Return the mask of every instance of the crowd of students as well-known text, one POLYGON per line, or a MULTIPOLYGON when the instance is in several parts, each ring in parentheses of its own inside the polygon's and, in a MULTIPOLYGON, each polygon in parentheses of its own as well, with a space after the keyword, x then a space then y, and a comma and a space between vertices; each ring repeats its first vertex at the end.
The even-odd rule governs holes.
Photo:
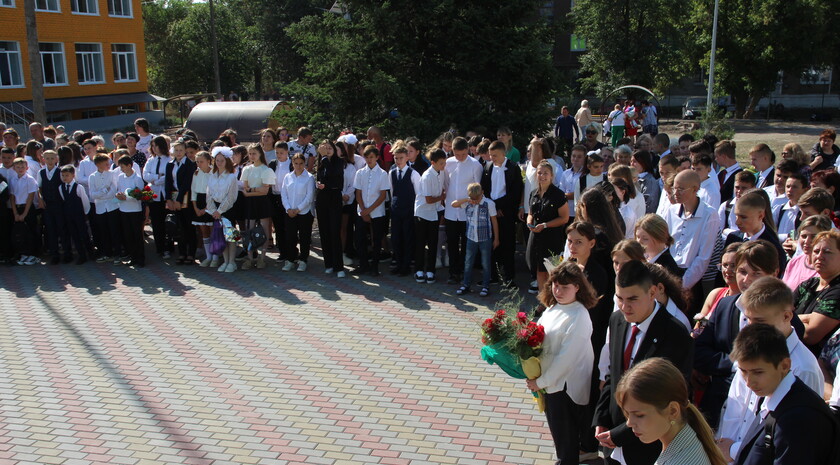
POLYGON ((823 397, 840 409, 840 381, 835 379, 840 351, 840 234, 835 226, 840 184, 835 131, 825 130, 809 156, 796 144, 786 145, 779 160, 767 144, 759 144, 749 150, 751 170, 736 161, 736 143, 707 135, 697 141, 687 134, 675 141, 655 131, 616 138, 611 146, 599 141, 603 128, 590 121, 568 141, 535 136, 524 153, 513 147, 510 129, 500 128, 494 141, 476 134, 461 137, 447 131, 427 148, 414 138, 387 143, 376 126, 369 129, 363 141, 350 131, 314 144, 312 130, 263 129, 257 144, 241 145, 232 129, 212 141, 201 141, 187 129, 174 138, 151 134, 146 120, 138 119, 133 133, 113 135, 113 151, 99 135, 81 132, 67 136, 33 122, 30 141, 22 145, 15 129, 5 130, 1 154, 0 258, 23 265, 39 264, 43 255, 52 264, 91 260, 144 267, 145 224, 149 224, 156 253, 171 263, 215 267, 221 272, 267 267, 266 252, 275 246, 281 271, 307 271, 316 218, 326 273, 344 279, 349 263, 356 274, 380 275, 380 262, 390 259, 390 273, 432 285, 443 267, 457 295, 473 292, 475 268, 481 270, 477 293, 487 297, 495 283, 516 289, 516 246, 523 243, 531 291, 540 293, 536 318, 547 328, 542 377, 528 381, 529 388, 547 390, 546 414, 561 464, 593 457, 599 447, 611 449, 612 460, 628 464, 677 463, 754 463, 767 438, 755 440, 756 427, 775 417, 769 453, 785 464, 784 457, 796 457, 796 463, 821 463, 837 450, 811 444, 836 444, 840 432, 823 397), (244 237, 259 229, 272 240, 214 249, 211 238, 217 219, 238 228, 244 237), (809 416, 825 415, 826 421, 806 439, 793 427, 807 407, 809 416), (156 197, 143 203, 129 193, 148 185, 156 197), (676 444, 693 454, 691 461, 682 461, 676 444), (661 378, 662 390, 642 387, 661 378), (591 344, 573 343, 582 336, 591 344), (785 408, 792 417, 775 414, 785 408))

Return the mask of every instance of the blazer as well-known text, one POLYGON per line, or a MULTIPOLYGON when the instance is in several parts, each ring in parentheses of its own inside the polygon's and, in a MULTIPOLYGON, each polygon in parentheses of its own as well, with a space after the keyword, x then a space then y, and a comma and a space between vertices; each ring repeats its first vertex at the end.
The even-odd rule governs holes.
POLYGON ((165 190, 165 200, 173 200, 172 195, 177 192, 175 199, 178 203, 183 203, 186 194, 190 192, 193 175, 197 168, 195 163, 184 156, 182 165, 176 173, 178 190, 175 189, 175 180, 172 174, 175 163, 174 159, 168 163, 166 167, 165 190))
MULTIPOLYGON (((497 210, 503 211, 505 216, 509 216, 514 219, 520 205, 524 185, 521 170, 518 165, 510 160, 506 159, 504 166, 504 174, 506 194, 494 200, 497 210)), ((494 165, 488 162, 483 168, 480 182, 485 196, 490 198, 492 190, 492 173, 494 165)))
MULTIPOLYGON (((781 277, 784 273, 787 262, 787 255, 780 243, 777 234, 765 227, 765 228, 759 238, 768 242, 776 248, 778 256, 778 264, 779 266, 778 277, 781 277)), ((730 244, 736 242, 743 242, 744 238, 744 233, 740 231, 736 231, 728 234, 725 241, 724 248, 730 244)))
POLYGON ((430 163, 426 159, 423 154, 418 154, 418 155, 414 163, 409 165, 421 175, 430 167, 430 163))
POLYGON ((840 429, 826 402, 797 377, 789 391, 779 403, 776 409, 770 412, 765 420, 755 425, 747 434, 748 438, 738 453, 734 463, 738 465, 819 465, 833 463, 838 463, 840 448, 840 429), (775 421, 772 435, 766 435, 765 430, 768 420, 775 421))
MULTIPOLYGON (((622 448, 627 463, 652 465, 662 451, 661 443, 643 444, 626 424, 626 420, 614 397, 618 382, 624 373, 623 364, 623 355, 627 333, 630 329, 630 324, 625 319, 622 312, 612 312, 609 323, 610 339, 609 344, 610 370, 606 377, 606 383, 597 403, 592 426, 606 427, 610 430, 612 440, 617 446, 622 448)), ((693 359, 693 340, 685 329, 684 325, 660 306, 638 348, 634 363, 654 357, 663 357, 674 363, 688 380, 691 374, 693 359)))
MULTIPOLYGON (((769 187, 774 185, 774 179, 775 167, 773 167, 770 171, 765 179, 758 185, 755 187, 762 189, 769 187)), ((758 179, 758 173, 756 173, 756 182, 758 179)))
POLYGON ((738 172, 743 171, 741 167, 732 172, 730 175, 721 186, 720 190, 721 198, 721 203, 725 203, 725 202, 734 198, 734 189, 735 179, 738 172))

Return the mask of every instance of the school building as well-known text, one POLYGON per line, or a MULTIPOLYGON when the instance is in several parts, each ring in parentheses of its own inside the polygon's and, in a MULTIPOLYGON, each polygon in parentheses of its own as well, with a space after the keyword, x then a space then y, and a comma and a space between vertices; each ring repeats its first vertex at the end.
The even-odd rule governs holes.
MULTIPOLYGON (((90 123, 105 118, 105 124, 126 125, 118 122, 150 111, 158 98, 148 93, 141 0, 25 0, 35 2, 38 42, 43 76, 47 123, 62 123, 67 121, 89 119, 90 123)), ((18 126, 32 120, 32 94, 24 9, 24 0, 0 0, 0 122, 18 126)))

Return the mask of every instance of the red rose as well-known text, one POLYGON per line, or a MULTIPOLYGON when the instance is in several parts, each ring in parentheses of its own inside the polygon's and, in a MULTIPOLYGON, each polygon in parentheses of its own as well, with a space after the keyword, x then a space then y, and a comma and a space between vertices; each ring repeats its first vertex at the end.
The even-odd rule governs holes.
POLYGON ((517 317, 517 319, 520 321, 518 322, 525 323, 527 320, 527 314, 524 312, 518 312, 517 317))
POLYGON ((157 194, 153 194, 152 197, 154 199, 155 199, 159 196, 157 194))
POLYGON ((500 319, 505 317, 506 315, 505 310, 499 310, 495 313, 495 317, 500 319))

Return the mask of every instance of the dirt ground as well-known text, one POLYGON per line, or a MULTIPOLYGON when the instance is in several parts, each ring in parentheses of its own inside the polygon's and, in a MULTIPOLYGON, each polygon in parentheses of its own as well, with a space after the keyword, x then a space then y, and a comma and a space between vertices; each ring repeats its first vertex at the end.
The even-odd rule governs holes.
MULTIPOLYGON (((840 132, 840 126, 836 122, 820 123, 803 123, 780 121, 746 120, 736 120, 733 124, 735 131, 733 139, 737 146, 737 159, 743 164, 749 165, 748 153, 750 148, 759 143, 767 143, 778 156, 780 156, 783 146, 790 142, 797 143, 807 152, 818 140, 819 135, 825 128, 832 128, 840 132)), ((665 132, 674 140, 684 133, 676 129, 677 122, 669 123, 660 126, 660 131, 665 132)))

